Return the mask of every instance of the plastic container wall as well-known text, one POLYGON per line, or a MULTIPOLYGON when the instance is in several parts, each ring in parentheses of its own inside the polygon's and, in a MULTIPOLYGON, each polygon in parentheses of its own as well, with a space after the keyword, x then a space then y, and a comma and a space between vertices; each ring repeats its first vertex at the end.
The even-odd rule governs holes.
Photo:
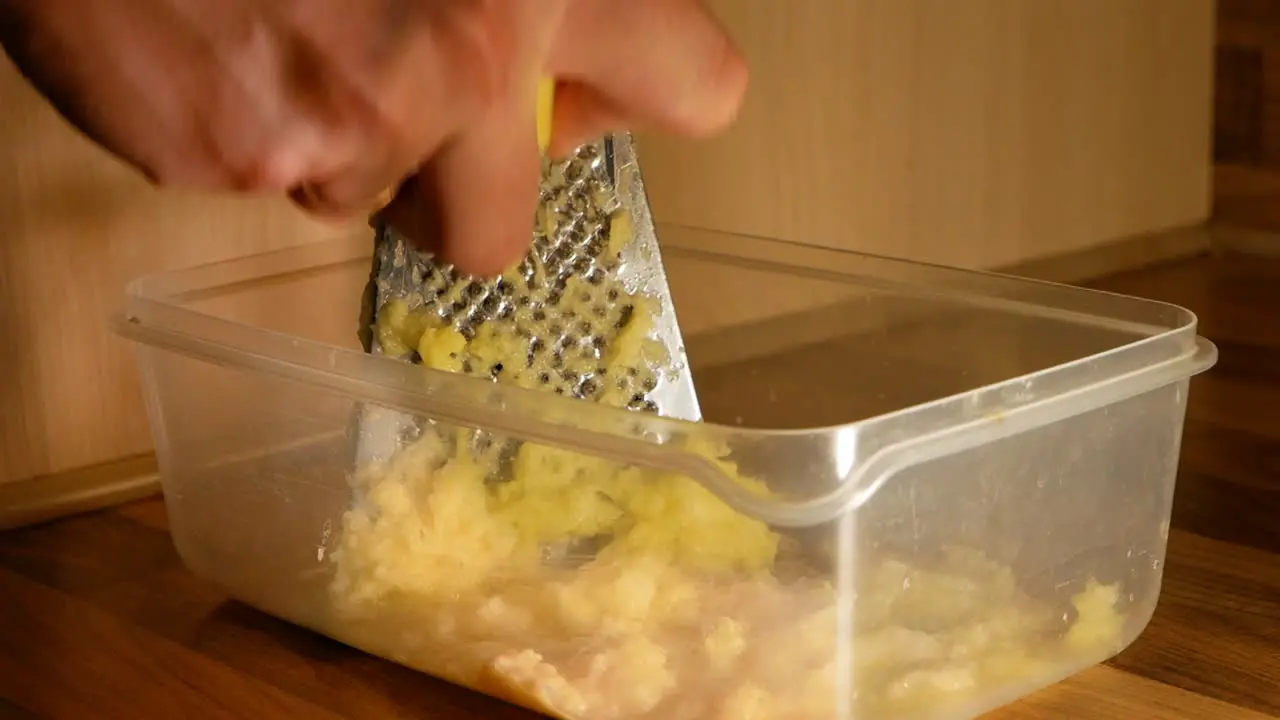
POLYGON ((147 279, 134 285, 121 331, 136 340, 176 547, 189 567, 247 603, 365 650, 550 714, 573 718, 738 718, 971 717, 1113 655, 1139 634, 1157 604, 1189 377, 1213 363, 1213 347, 1195 336, 1194 316, 1170 306, 1051 285, 678 229, 663 229, 663 251, 707 423, 682 423, 574 403, 366 356, 359 352, 354 324, 368 266, 367 242, 341 241, 147 279), (370 405, 410 413, 425 426, 386 467, 353 468, 361 420, 370 405))

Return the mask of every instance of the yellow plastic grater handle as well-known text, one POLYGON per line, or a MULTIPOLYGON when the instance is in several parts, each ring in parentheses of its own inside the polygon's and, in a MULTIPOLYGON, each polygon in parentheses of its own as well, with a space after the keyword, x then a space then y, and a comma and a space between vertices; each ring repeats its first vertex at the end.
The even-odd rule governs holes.
MULTIPOLYGON (((540 77, 537 84, 535 118, 538 149, 541 154, 545 155, 551 141, 554 111, 555 79, 551 77, 540 77)), ((385 207, 394 197, 396 188, 386 188, 378 196, 376 201, 379 208, 385 207)))
POLYGON ((541 154, 545 155, 551 141, 553 117, 554 113, 555 79, 551 77, 541 77, 538 82, 536 105, 536 116, 537 138, 538 147, 541 154))

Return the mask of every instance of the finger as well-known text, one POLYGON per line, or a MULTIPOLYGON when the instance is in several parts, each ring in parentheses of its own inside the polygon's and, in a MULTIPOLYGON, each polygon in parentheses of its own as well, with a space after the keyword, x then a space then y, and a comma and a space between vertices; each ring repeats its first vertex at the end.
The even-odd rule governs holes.
POLYGON ((324 186, 310 183, 302 183, 288 190, 287 196, 297 207, 321 219, 343 221, 362 215, 367 215, 380 211, 394 198, 397 186, 389 186, 381 192, 375 193, 356 200, 348 199, 341 204, 337 203, 328 195, 324 186))
POLYGON ((564 16, 550 57, 549 70, 560 77, 593 87, 631 117, 665 130, 696 137, 718 133, 735 120, 747 87, 748 75, 745 62, 717 21, 698 0, 651 0, 624 2, 613 0, 577 0, 564 16))
POLYGON ((527 90, 514 89, 504 107, 498 107, 482 118, 474 129, 458 137, 444 148, 431 164, 441 215, 442 241, 439 254, 464 273, 487 275, 500 273, 523 256, 530 243, 540 175, 534 112, 535 77, 531 75, 523 85, 527 90))
POLYGON ((375 173, 385 165, 359 161, 362 144, 367 154, 374 151, 363 137, 366 133, 346 132, 347 139, 342 141, 322 129, 307 133, 298 133, 281 147, 290 149, 288 153, 278 153, 271 164, 272 178, 277 183, 286 180, 291 184, 284 188, 293 204, 312 214, 325 219, 343 219, 357 213, 376 210, 376 191, 367 188, 388 185, 390 181, 378 178, 375 173))
POLYGON ((313 214, 324 217, 345 218, 378 210, 389 202, 400 185, 413 170, 406 171, 401 169, 408 160, 389 156, 381 162, 350 162, 347 166, 313 179, 302 180, 289 189, 289 197, 296 205, 313 214))
POLYGON ((492 14, 485 17, 492 48, 506 48, 498 53, 501 70, 494 100, 465 130, 447 142, 427 167, 434 183, 418 182, 419 189, 434 190, 439 212, 439 255, 466 274, 497 275, 524 256, 530 244, 538 189, 540 159, 537 122, 539 78, 543 76, 544 61, 565 7, 564 0, 509 0, 489 6, 492 14))
MULTIPOLYGON (((373 64, 381 70, 343 76, 341 64, 333 67, 336 82, 309 88, 302 80, 296 85, 335 135, 315 153, 304 177, 290 192, 295 202, 311 212, 327 216, 346 216, 375 210, 378 196, 410 176, 472 117, 485 109, 494 93, 493 73, 494 51, 482 36, 466 27, 477 22, 476 14, 450 8, 466 8, 460 3, 431 5, 440 12, 418 16, 416 26, 398 29, 398 41, 382 62, 373 64)), ((297 52, 320 63, 325 62, 322 33, 308 39, 297 52)), ((348 66, 365 67, 352 59, 348 66)))
POLYGON ((569 82, 558 85, 552 138, 547 152, 550 157, 557 158, 563 157, 582 144, 595 140, 609 133, 626 129, 637 130, 636 123, 614 102, 599 92, 585 85, 569 82))

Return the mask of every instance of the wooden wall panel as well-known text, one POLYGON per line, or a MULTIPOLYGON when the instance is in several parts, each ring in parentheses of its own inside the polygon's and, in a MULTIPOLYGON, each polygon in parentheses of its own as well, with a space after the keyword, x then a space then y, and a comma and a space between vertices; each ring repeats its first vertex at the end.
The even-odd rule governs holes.
POLYGON ((48 474, 151 450, 151 444, 129 347, 109 333, 105 319, 118 305, 128 279, 155 271, 203 263, 326 237, 338 230, 311 222, 284 204, 155 191, 128 169, 73 132, 38 97, 0 55, 0 331, 5 339, 0 348, 0 482, 48 474))
POLYGON ((1205 0, 812 0, 786 3, 757 0, 713 0, 753 65, 753 83, 741 122, 725 136, 703 145, 644 135, 639 146, 659 220, 967 266, 1002 265, 1091 246, 1124 236, 1202 221, 1208 214, 1213 1, 1205 0))
MULTIPOLYGON (((1215 169, 1213 216, 1216 222, 1231 226, 1267 231, 1280 231, 1280 4, 1270 0, 1218 0, 1213 146, 1215 169)), ((1269 243, 1280 252, 1280 240, 1261 240, 1255 235, 1251 249, 1264 249, 1269 243)))

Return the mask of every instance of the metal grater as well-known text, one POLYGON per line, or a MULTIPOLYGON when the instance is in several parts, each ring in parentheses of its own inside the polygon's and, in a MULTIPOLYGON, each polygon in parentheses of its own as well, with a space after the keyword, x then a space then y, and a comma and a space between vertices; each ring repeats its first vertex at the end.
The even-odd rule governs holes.
MULTIPOLYGON (((372 330, 388 300, 401 299, 412 308, 426 308, 471 341, 485 324, 491 333, 513 333, 529 343, 528 368, 540 367, 535 386, 591 402, 609 392, 624 398, 626 408, 694 421, 701 418, 631 138, 623 134, 579 147, 565 162, 544 162, 531 250, 515 271, 496 279, 478 279, 458 274, 451 266, 439 264, 385 226, 377 228, 372 271, 362 321, 365 351, 384 354, 372 330), (591 371, 592 358, 606 357, 610 343, 628 314, 627 295, 640 295, 650 304, 653 321, 651 340, 659 350, 642 365, 611 374, 591 371), (618 210, 630 224, 626 241, 610 250, 610 236, 618 210)), ((389 458, 405 441, 422 433, 411 417, 385 408, 366 407, 362 412, 357 443, 357 467, 389 458)), ((464 367, 464 372, 501 381, 507 368, 464 367)), ((420 363, 418 354, 410 351, 397 359, 420 363)))

